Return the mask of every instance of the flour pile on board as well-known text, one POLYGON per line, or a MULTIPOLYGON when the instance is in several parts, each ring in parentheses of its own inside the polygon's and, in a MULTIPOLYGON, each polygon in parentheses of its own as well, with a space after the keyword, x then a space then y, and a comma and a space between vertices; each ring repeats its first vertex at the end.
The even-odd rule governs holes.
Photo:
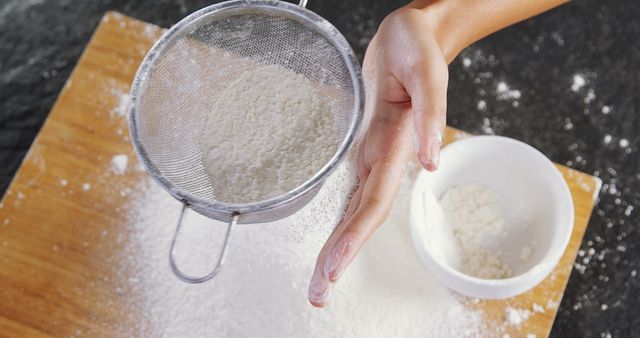
MULTIPOLYGON (((424 269, 411 244, 408 203, 411 185, 408 179, 404 182, 389 218, 372 237, 336 286, 326 309, 314 309, 307 301, 307 289, 317 254, 335 223, 325 223, 327 219, 338 220, 355 181, 352 165, 341 165, 328 179, 318 195, 306 206, 293 216, 278 222, 254 225, 239 225, 233 235, 225 266, 218 276, 208 283, 197 285, 182 283, 173 276, 166 260, 174 228, 172 220, 177 219, 180 206, 152 183, 144 193, 136 213, 129 216, 133 231, 129 247, 128 271, 134 271, 125 278, 132 293, 137 295, 136 311, 144 314, 144 319, 137 322, 135 328, 121 328, 134 335, 178 337, 218 336, 223 337, 426 337, 481 337, 489 324, 484 323, 481 312, 469 309, 453 294, 424 269)), ((201 273, 210 268, 225 226, 191 212, 185 221, 184 236, 177 244, 178 263, 189 273, 201 273)))
POLYGON ((326 165, 337 149, 338 137, 329 99, 320 93, 309 80, 302 75, 274 64, 245 72, 232 81, 223 89, 208 118, 201 142, 205 169, 210 176, 216 197, 219 201, 240 203, 259 201, 291 191, 306 181, 326 165))

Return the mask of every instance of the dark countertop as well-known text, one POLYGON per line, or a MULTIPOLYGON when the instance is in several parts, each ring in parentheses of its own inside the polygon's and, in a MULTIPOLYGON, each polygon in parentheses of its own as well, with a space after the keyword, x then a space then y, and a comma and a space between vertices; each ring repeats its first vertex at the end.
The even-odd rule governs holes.
MULTIPOLYGON (((640 105, 640 8, 634 0, 604 1, 585 0, 575 2, 504 30, 469 47, 450 65, 448 124, 475 133, 494 133, 520 139, 538 148, 553 160, 599 177, 604 181, 603 190, 582 245, 582 251, 572 275, 551 336, 629 337, 640 328, 640 172, 640 114, 636 113, 640 105)), ((4 192, 104 12, 108 10, 116 10, 139 19, 167 27, 189 13, 215 1, 190 0, 140 1, 94 0, 5 0, 0 3, 0 163, 0 193, 4 192)), ((404 1, 328 0, 311 0, 309 7, 335 24, 346 36, 360 56, 383 17, 404 1)))

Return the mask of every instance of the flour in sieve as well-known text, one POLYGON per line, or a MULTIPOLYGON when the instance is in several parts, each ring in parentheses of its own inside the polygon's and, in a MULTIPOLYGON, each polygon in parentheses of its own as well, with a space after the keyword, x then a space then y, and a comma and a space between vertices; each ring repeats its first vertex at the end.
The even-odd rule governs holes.
POLYGON ((320 93, 313 83, 302 75, 276 65, 267 65, 241 74, 225 86, 213 108, 203 132, 201 146, 205 168, 210 177, 216 197, 219 201, 242 203, 264 200, 287 192, 299 186, 320 170, 336 152, 338 137, 329 99, 320 93))

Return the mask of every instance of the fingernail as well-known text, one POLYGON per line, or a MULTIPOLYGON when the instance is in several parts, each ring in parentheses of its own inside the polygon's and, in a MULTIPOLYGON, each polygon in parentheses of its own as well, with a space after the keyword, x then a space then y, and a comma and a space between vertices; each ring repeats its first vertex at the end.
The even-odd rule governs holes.
POLYGON ((440 156, 440 142, 433 142, 431 143, 430 156, 429 154, 430 160, 430 168, 427 168, 428 170, 433 171, 437 170, 439 164, 440 156))
POLYGON ((336 243, 333 248, 330 254, 325 262, 324 269, 325 274, 329 276, 330 280, 334 281, 340 278, 345 269, 346 262, 344 258, 348 248, 348 241, 343 235, 336 243))
POLYGON ((324 272, 316 271, 314 274, 310 283, 308 296, 309 300, 313 305, 321 307, 326 305, 327 298, 329 291, 329 281, 324 272))
POLYGON ((440 148, 442 141, 442 134, 438 132, 434 134, 430 137, 428 142, 426 151, 422 154, 421 152, 420 161, 428 171, 433 171, 437 170, 439 164, 440 156, 440 148))

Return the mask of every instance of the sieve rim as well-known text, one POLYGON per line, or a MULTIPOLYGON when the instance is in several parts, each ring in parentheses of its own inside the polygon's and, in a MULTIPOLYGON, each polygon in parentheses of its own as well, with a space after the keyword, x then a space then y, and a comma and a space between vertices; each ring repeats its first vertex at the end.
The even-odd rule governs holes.
POLYGON ((199 211, 214 213, 216 220, 227 221, 237 214, 241 215, 273 210, 284 206, 301 197, 322 183, 337 167, 344 159, 355 140, 363 120, 364 90, 362 75, 358 59, 350 45, 338 29, 325 19, 313 12, 300 6, 279 0, 233 0, 208 6, 189 15, 172 27, 157 41, 144 58, 135 76, 131 91, 131 105, 129 109, 129 128, 133 145, 140 159, 152 178, 175 198, 199 211), (148 83, 148 75, 164 52, 178 37, 182 36, 184 28, 209 15, 219 14, 224 11, 235 12, 240 15, 243 11, 281 15, 300 23, 324 37, 338 52, 347 67, 354 88, 353 121, 337 150, 328 162, 312 176, 292 190, 268 199, 247 203, 229 203, 218 201, 212 201, 198 197, 179 187, 166 177, 162 173, 150 158, 140 138, 137 123, 140 103, 148 83), (220 220, 217 215, 227 216, 220 220))

